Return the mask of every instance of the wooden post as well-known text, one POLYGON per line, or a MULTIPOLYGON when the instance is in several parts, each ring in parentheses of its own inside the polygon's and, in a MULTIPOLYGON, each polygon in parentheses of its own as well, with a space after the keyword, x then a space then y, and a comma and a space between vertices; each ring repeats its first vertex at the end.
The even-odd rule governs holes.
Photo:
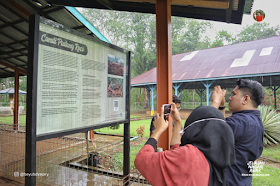
POLYGON ((18 116, 19 112, 18 114, 19 110, 19 71, 15 70, 15 85, 14 92, 15 90, 14 95, 14 130, 18 130, 18 124, 19 114, 18 116))
POLYGON ((94 130, 91 130, 90 133, 89 139, 92 140, 94 139, 94 130))
MULTIPOLYGON (((166 104, 172 101, 172 61, 171 28, 171 5, 170 0, 156 0, 156 25, 157 47, 157 93, 158 91, 157 98, 157 112, 159 113, 161 110, 162 104, 166 104)), ((172 132, 172 122, 170 118, 168 129, 160 136, 158 143, 158 147, 162 147, 164 151, 170 149, 170 143, 172 132)))

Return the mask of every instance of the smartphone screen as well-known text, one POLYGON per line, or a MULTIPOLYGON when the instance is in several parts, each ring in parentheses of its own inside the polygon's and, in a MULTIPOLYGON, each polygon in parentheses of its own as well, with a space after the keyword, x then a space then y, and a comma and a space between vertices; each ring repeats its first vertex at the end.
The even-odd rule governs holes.
POLYGON ((164 115, 171 114, 171 105, 169 104, 165 104, 167 105, 163 105, 164 115))

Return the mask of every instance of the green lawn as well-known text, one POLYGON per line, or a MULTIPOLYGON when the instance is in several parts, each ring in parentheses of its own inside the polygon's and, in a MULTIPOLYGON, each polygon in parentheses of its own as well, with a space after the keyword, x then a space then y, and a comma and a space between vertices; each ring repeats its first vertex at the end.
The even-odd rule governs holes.
MULTIPOLYGON (((137 134, 136 129, 143 125, 145 126, 145 132, 144 137, 146 137, 148 138, 150 134, 150 132, 149 132, 151 120, 149 119, 150 120, 146 120, 132 121, 130 124, 130 135, 133 136, 137 136, 137 134)), ((108 127, 103 128, 94 130, 94 131, 104 133, 115 134, 119 134, 123 135, 124 130, 123 125, 124 124, 120 124, 120 125, 119 129, 114 129, 116 130, 111 129, 108 127)))
MULTIPOLYGON (((148 120, 131 121, 130 124, 130 135, 132 136, 136 136, 138 135, 136 131, 136 129, 143 125, 145 126, 145 132, 144 137, 145 137, 149 138, 150 134, 150 129, 151 119, 146 119, 148 120)), ((119 134, 123 135, 124 130, 123 128, 123 124, 121 124, 119 128, 120 129, 114 129, 116 130, 111 129, 108 127, 94 130, 94 131, 104 133, 115 134, 119 134)), ((182 125, 184 125, 185 121, 186 120, 182 120, 182 125)))
POLYGON ((280 186, 280 181, 279 177, 280 173, 280 169, 275 168, 267 166, 263 166, 263 168, 259 173, 255 173, 259 175, 257 176, 253 176, 252 186, 280 186))
MULTIPOLYGON (((280 169, 275 168, 268 166, 264 164, 264 166, 262 170, 258 173, 255 174, 261 174, 258 176, 253 176, 252 186, 280 186, 280 181, 279 177, 280 173, 280 169)), ((266 157, 280 161, 280 145, 275 145, 277 146, 267 146, 267 147, 263 149, 262 156, 265 157, 266 157)))
POLYGON ((134 118, 143 117, 143 116, 134 115, 130 115, 130 118, 134 118))
MULTIPOLYGON (((0 123, 9 124, 14 124, 14 117, 12 116, 8 116, 10 117, 0 117, 0 123)), ((21 125, 25 126, 26 124, 26 115, 20 115, 19 118, 19 125, 21 125)))
POLYGON ((278 161, 280 161, 280 145, 275 145, 277 146, 269 146, 265 148, 264 149, 262 155, 262 156, 267 157, 274 159, 278 161))

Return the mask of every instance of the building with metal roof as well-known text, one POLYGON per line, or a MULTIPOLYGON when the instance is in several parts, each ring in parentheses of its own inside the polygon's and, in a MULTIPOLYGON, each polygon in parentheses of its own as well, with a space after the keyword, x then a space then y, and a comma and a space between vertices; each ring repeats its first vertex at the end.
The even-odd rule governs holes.
MULTIPOLYGON (((261 82, 263 86, 270 87, 274 92, 280 87, 276 87, 280 85, 280 35, 268 38, 262 39, 240 43, 219 47, 206 49, 178 54, 172 56, 172 80, 173 86, 176 95, 180 95, 184 89, 196 89, 198 94, 201 96, 202 91, 206 88, 207 100, 208 105, 210 96, 209 89, 218 84, 225 88, 232 88, 236 86, 236 80, 239 78, 251 78, 261 82)), ((132 79, 131 84, 132 87, 142 87, 147 89, 152 92, 153 97, 155 97, 154 92, 157 83, 156 76, 156 68, 154 68, 132 79)))

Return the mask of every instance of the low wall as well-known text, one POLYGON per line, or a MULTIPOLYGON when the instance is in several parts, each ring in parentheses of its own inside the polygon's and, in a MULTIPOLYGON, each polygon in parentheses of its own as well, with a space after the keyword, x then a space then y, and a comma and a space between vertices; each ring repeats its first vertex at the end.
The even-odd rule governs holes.
MULTIPOLYGON (((13 112, 12 107, 0 107, 0 116, 3 115, 13 115, 13 112)), ((22 114, 24 110, 24 106, 19 106, 19 114, 22 114)))

